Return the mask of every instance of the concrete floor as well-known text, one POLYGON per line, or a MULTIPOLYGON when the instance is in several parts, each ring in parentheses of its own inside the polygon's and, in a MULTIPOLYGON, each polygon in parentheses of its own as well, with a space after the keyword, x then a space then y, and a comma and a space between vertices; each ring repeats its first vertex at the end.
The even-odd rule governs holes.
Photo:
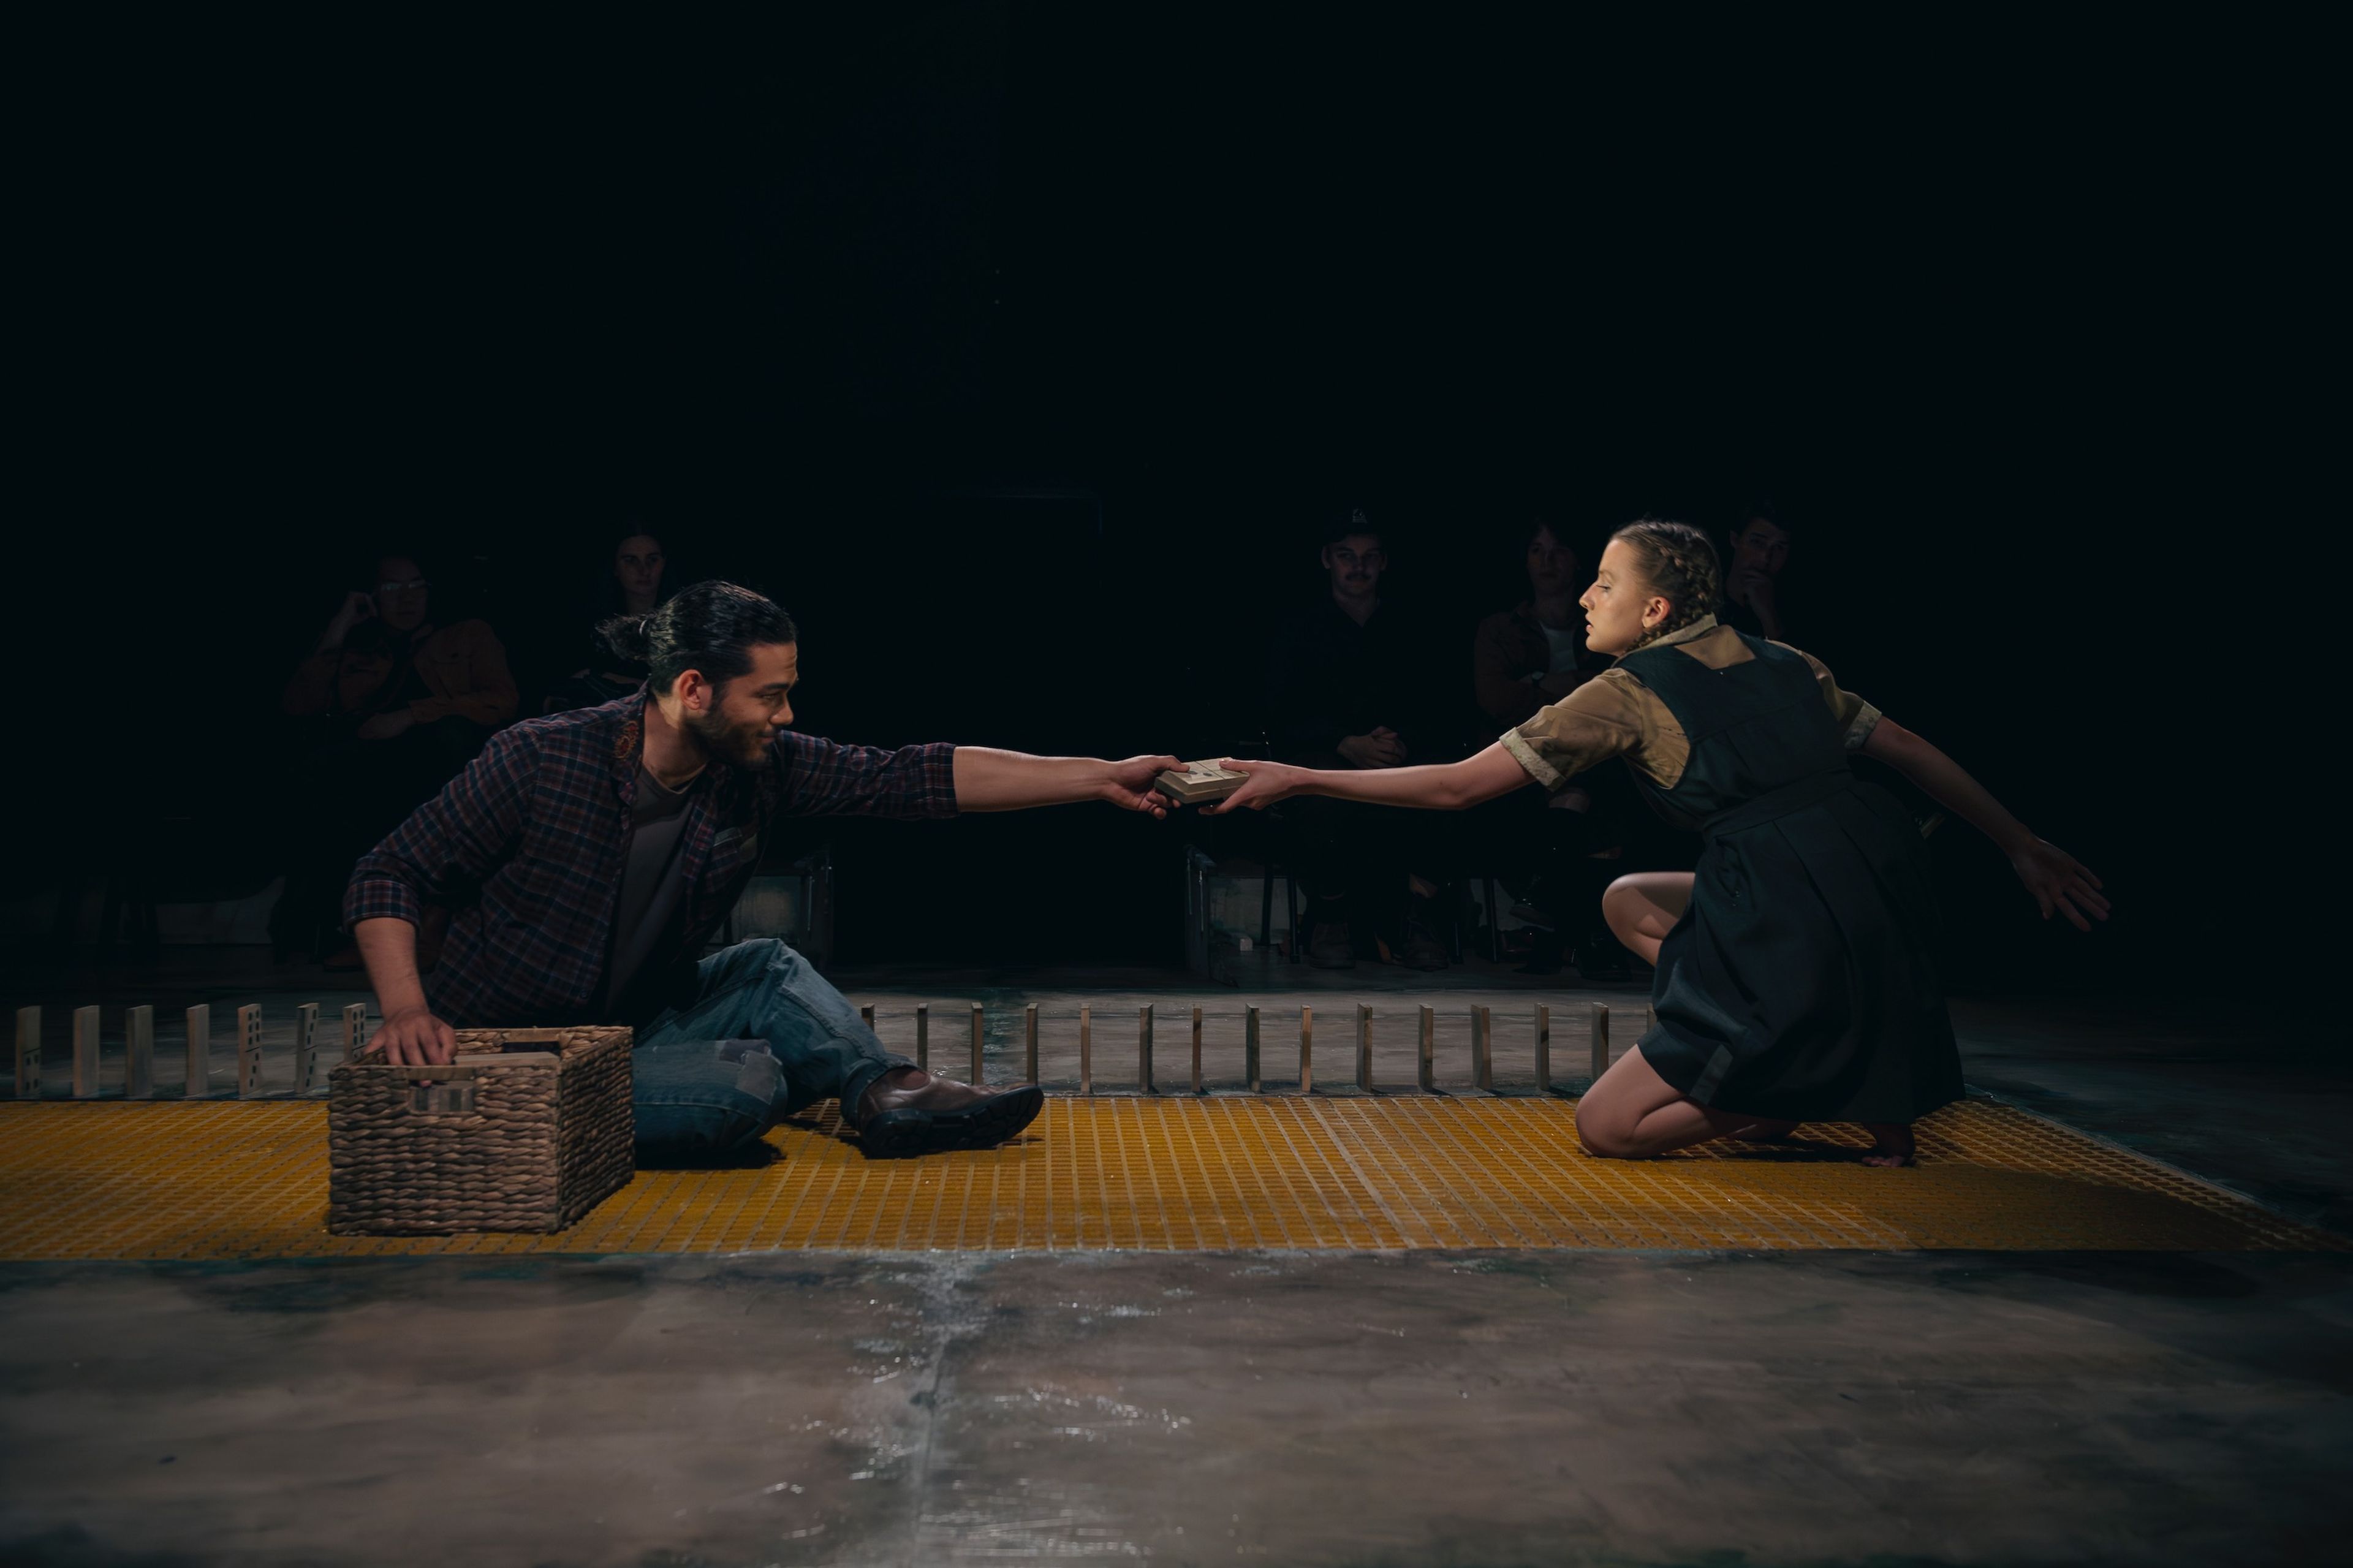
POLYGON ((656 1258, 472 1266, 459 1259, 195 1269, 88 1266, 1 1268, 0 1560, 26 1563, 934 1564, 1038 1559, 1322 1564, 2179 1563, 2314 1562, 2333 1555, 2353 1425, 2353 1261, 2291 1257, 1545 1254, 656 1258))
MULTIPOLYGON (((1546 1253, 649 1258, 483 1263, 448 1258, 226 1267, 0 1265, 0 1563, 901 1564, 1061 1559, 1300 1564, 2299 1563, 2333 1556, 2345 1454, 2353 1451, 2353 1257, 1546 1253)), ((1972 1000, 1956 1005, 1970 1081, 2341 1230, 2353 1230, 2353 1164, 2336 1140, 2350 1082, 2337 1037, 2238 1005, 1972 1000)), ((1188 1006, 1201 988, 1177 975, 846 974, 896 1044, 919 997, 934 1002, 934 1066, 965 1060, 964 1003, 987 1004, 991 1077, 1018 1066, 1020 1005, 1047 1013, 1046 1076, 1074 1076, 1075 1007, 1095 1007, 1098 1083, 1132 1079, 1135 1005, 1188 1006)), ((1311 1004, 1336 1080, 1360 995, 1378 1008, 1378 1059, 1405 1075, 1416 994, 1516 1020, 1536 998, 1640 1016, 1641 993, 1462 968, 1433 980, 1390 970, 1327 976, 1280 965, 1221 1003, 1265 1009, 1269 1073, 1296 1058, 1296 1006, 1311 1004)), ((293 1001, 346 1001, 322 975, 170 955, 138 974, 19 973, 3 1001, 48 1006, 52 1079, 66 1068, 64 1012, 76 1002, 157 1004, 160 1092, 176 1091, 179 1007, 263 1001, 280 1057, 293 1001)), ((1181 1011, 1158 1022, 1161 1082, 1181 1082, 1189 1051, 1181 1011)), ((1499 1088, 1525 1092, 1525 1042, 1502 1037, 1499 1088)), ((227 1090, 225 1018, 215 1088, 227 1090)))

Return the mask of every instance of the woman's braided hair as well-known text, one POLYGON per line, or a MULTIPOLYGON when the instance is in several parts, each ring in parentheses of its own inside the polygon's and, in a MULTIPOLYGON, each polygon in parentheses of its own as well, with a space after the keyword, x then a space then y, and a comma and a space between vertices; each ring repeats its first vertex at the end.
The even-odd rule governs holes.
POLYGON ((1683 522, 1643 518, 1617 530, 1611 541, 1623 542, 1635 557, 1644 584, 1657 595, 1669 601, 1670 614, 1635 644, 1632 652, 1715 613, 1722 602, 1722 575, 1718 554, 1705 532, 1683 522))

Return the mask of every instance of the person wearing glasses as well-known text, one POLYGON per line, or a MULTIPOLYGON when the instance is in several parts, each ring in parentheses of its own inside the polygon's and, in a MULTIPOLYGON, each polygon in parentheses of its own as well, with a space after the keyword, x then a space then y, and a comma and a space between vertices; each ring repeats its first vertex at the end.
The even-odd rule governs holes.
POLYGON ((284 893, 271 921, 273 943, 282 953, 305 950, 335 971, 359 968, 359 952, 340 930, 339 895, 357 858, 457 773, 497 730, 515 718, 519 699, 503 647, 488 624, 477 618, 439 625, 433 613, 432 583, 414 552, 396 552, 376 559, 363 587, 350 591, 286 686, 282 710, 309 731, 291 829, 295 839, 284 893), (369 661, 389 661, 379 680, 354 682, 345 647, 363 626, 369 661))
MULTIPOLYGON (((1380 587, 1390 563, 1380 529, 1362 507, 1348 507, 1328 515, 1321 538, 1322 592, 1282 627, 1273 640, 1268 679, 1269 737, 1275 759, 1305 767, 1376 770, 1453 759, 1436 686, 1439 663, 1430 637, 1411 612, 1384 598, 1380 587)), ((1311 964, 1349 969, 1360 956, 1383 957, 1419 970, 1443 969, 1448 961, 1427 916, 1442 848, 1429 816, 1324 798, 1301 800, 1286 807, 1278 835, 1305 895, 1304 951, 1311 964)))

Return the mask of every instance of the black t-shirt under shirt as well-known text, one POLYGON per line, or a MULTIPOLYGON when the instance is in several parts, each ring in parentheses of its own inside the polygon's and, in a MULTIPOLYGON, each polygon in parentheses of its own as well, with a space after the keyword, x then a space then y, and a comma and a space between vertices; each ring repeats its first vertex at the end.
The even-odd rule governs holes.
POLYGON ((663 787, 641 764, 637 777, 631 825, 613 923, 601 1014, 628 1022, 655 1014, 664 1002, 658 990, 662 976, 649 967, 663 950, 681 910, 683 886, 678 861, 688 803, 703 778, 699 774, 676 792, 663 787))

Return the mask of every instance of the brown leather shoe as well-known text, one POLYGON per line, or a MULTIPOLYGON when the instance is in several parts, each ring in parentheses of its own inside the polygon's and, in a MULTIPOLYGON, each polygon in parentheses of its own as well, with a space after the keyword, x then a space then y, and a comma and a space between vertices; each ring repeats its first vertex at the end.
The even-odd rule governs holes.
POLYGON ((890 1070, 860 1097, 856 1121, 862 1149, 869 1158, 902 1158, 950 1150, 987 1148, 1001 1143, 1027 1127, 1043 1110, 1043 1091, 1036 1085, 993 1092, 907 1067, 890 1070))

